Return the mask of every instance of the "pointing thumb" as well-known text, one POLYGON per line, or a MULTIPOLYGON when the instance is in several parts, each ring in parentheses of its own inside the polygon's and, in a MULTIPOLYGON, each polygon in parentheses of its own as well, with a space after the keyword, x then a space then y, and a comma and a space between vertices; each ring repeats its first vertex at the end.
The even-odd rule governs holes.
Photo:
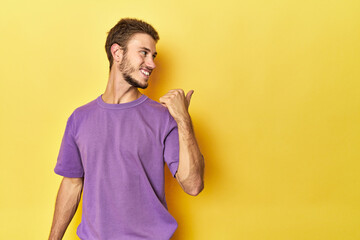
POLYGON ((191 98, 194 92, 194 90, 191 90, 187 93, 186 98, 189 106, 191 98))

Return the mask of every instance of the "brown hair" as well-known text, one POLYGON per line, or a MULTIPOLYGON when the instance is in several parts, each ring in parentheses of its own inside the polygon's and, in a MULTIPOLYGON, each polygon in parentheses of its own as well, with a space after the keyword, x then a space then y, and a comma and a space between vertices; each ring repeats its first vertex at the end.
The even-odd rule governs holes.
POLYGON ((110 64, 109 69, 110 71, 113 64, 113 59, 111 51, 111 46, 116 42, 124 51, 125 55, 127 51, 127 44, 133 34, 138 33, 145 33, 150 35, 156 42, 159 40, 159 36, 156 30, 149 24, 141 20, 133 18, 123 18, 107 33, 108 35, 106 41, 105 48, 108 59, 110 64))

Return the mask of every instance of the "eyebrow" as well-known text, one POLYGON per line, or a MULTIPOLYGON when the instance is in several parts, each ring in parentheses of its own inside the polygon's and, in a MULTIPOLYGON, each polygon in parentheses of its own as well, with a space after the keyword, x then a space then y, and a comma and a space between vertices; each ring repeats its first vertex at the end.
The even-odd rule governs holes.
MULTIPOLYGON (((151 50, 145 47, 141 47, 141 49, 146 50, 149 52, 151 52, 151 50)), ((155 57, 157 54, 157 52, 155 52, 154 55, 155 57)))

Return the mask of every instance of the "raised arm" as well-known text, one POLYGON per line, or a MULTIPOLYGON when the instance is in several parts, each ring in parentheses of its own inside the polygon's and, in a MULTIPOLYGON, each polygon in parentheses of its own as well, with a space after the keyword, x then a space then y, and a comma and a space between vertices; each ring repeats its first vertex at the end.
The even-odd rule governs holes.
POLYGON ((179 142, 179 163, 178 170, 175 176, 183 190, 188 194, 194 196, 198 195, 204 189, 204 158, 200 151, 193 128, 191 118, 188 112, 191 97, 194 91, 193 90, 187 93, 186 98, 183 89, 176 89, 174 90, 170 90, 167 94, 160 98, 160 103, 167 107, 171 115, 172 115, 178 126, 179 142))
POLYGON ((83 187, 83 178, 70 178, 64 177, 60 185, 56 201, 54 215, 51 229, 49 237, 49 240, 61 240, 64 234, 76 211, 80 200, 83 187))

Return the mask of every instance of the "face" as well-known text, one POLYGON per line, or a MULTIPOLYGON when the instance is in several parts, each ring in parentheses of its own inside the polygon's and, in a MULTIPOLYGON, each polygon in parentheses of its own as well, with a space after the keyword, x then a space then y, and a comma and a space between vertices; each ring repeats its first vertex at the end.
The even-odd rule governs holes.
POLYGON ((127 47, 127 52, 123 56, 122 60, 119 66, 119 69, 122 74, 125 81, 136 88, 140 88, 145 89, 148 85, 148 81, 149 77, 156 66, 153 59, 157 56, 156 49, 156 43, 150 35, 142 33, 136 33, 129 41, 127 47))

